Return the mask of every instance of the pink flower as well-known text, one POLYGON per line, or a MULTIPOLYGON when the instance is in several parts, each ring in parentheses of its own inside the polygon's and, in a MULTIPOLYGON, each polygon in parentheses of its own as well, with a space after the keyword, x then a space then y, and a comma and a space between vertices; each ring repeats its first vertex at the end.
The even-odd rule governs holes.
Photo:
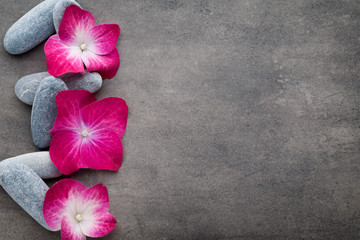
POLYGON ((118 24, 105 24, 97 25, 94 16, 89 12, 82 9, 75 5, 70 5, 65 10, 62 21, 59 28, 58 34, 51 36, 46 43, 44 48, 47 60, 47 67, 50 74, 56 77, 69 72, 76 73, 85 73, 84 64, 89 72, 95 71, 99 72, 103 78, 113 78, 117 72, 120 63, 119 54, 115 47, 120 31, 118 24))
POLYGON ((49 228, 55 231, 61 230, 61 237, 65 240, 81 240, 86 239, 86 236, 93 237, 100 237, 104 236, 113 230, 116 225, 116 221, 112 215, 108 212, 109 208, 109 199, 107 189, 103 184, 98 184, 88 189, 86 186, 79 182, 71 179, 63 179, 52 186, 46 193, 43 206, 43 213, 45 221, 49 228))
POLYGON ((52 138, 49 151, 51 159, 58 170, 64 174, 70 174, 81 168, 107 169, 116 171, 120 168, 122 161, 122 147, 121 138, 125 131, 127 122, 128 110, 126 103, 123 99, 113 97, 107 98, 97 101, 94 95, 85 90, 66 90, 58 93, 56 97, 56 102, 58 110, 57 117, 51 130, 52 138))

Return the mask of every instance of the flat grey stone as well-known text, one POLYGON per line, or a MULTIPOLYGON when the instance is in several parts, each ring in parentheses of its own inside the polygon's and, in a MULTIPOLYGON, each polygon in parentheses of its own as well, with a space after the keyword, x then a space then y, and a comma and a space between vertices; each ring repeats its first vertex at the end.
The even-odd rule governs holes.
POLYGON ((35 96, 31 116, 31 125, 32 137, 35 145, 39 148, 47 148, 50 144, 51 138, 50 131, 56 118, 57 113, 57 109, 55 101, 55 97, 57 93, 63 90, 69 90, 63 80, 51 76, 44 79, 40 84, 35 96))
POLYGON ((6 164, 0 165, 0 183, 6 192, 10 195, 12 199, 16 202, 34 219, 43 227, 51 231, 51 230, 47 225, 44 219, 43 214, 43 204, 46 193, 49 188, 41 178, 29 167, 23 164, 17 163, 10 163, 6 164))
MULTIPOLYGON (((32 105, 35 97, 36 92, 40 84, 43 79, 51 75, 47 72, 39 72, 41 73, 36 73, 25 76, 18 80, 15 86, 15 93, 18 98, 23 102, 29 105, 32 105)), ((87 72, 83 75, 79 73, 72 73, 66 74, 60 77, 57 77, 65 81, 69 90, 78 89, 88 90, 92 93, 96 92, 101 88, 102 84, 102 79, 100 74, 96 72, 87 72)))
POLYGON ((76 5, 79 7, 81 7, 76 1, 72 0, 60 0, 59 2, 55 4, 53 11, 53 21, 56 32, 58 32, 60 24, 62 20, 63 15, 66 8, 67 7, 71 5, 76 5))
POLYGON ((102 79, 100 74, 96 72, 87 72, 83 75, 79 73, 77 73, 67 74, 61 77, 67 85, 69 89, 69 90, 80 89, 87 90, 94 94, 96 92, 101 88, 102 84, 102 79))
POLYGON ((51 160, 48 151, 44 151, 40 152, 36 152, 24 154, 15 157, 9 158, 6 159, 0 162, 0 169, 2 165, 15 163, 16 164, 23 164, 31 168, 40 178, 44 179, 55 178, 61 176, 62 174, 63 173, 59 172, 51 160))
POLYGON ((58 0, 45 0, 36 6, 27 13, 16 22, 12 25, 6 33, 4 39, 4 47, 6 51, 12 54, 21 54, 28 51, 33 48, 46 39, 55 32, 53 21, 53 9, 58 0))
POLYGON ((51 75, 47 72, 39 72, 41 73, 36 73, 28 75, 25 76, 19 79, 15 86, 15 93, 18 98, 23 102, 29 105, 32 105, 35 97, 35 95, 41 81, 45 78, 50 76, 51 75))

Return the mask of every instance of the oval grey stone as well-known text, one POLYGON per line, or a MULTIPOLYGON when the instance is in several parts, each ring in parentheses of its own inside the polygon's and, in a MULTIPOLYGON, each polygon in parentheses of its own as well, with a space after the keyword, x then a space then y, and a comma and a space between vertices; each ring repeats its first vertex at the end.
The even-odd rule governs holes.
POLYGON ((0 162, 0 169, 2 165, 15 163, 16 164, 23 164, 31 168, 40 178, 44 179, 55 178, 61 176, 62 174, 63 173, 59 172, 53 163, 50 158, 49 152, 47 151, 44 151, 40 152, 36 152, 24 154, 15 157, 9 158, 6 159, 0 162))
POLYGON ((77 73, 67 74, 61 77, 67 85, 70 91, 71 90, 78 89, 87 90, 92 93, 96 92, 101 88, 102 84, 102 79, 101 75, 97 72, 87 72, 83 75, 79 73, 77 73))
POLYGON ((0 184, 4 189, 11 197, 15 201, 34 219, 43 227, 48 230, 52 231, 47 225, 44 219, 43 214, 43 204, 46 193, 49 188, 45 183, 32 169, 25 165, 18 163, 13 163, 9 164, 0 165, 0 184))
POLYGON ((12 54, 20 54, 28 51, 36 46, 47 38, 55 32, 53 21, 53 9, 58 0, 45 0, 36 6, 23 16, 9 28, 5 35, 4 42, 4 47, 6 51, 12 54))
POLYGON ((45 148, 49 147, 51 139, 50 131, 56 118, 57 112, 57 108, 55 100, 55 97, 57 93, 63 90, 69 90, 63 80, 51 76, 44 79, 40 84, 35 96, 31 116, 31 125, 32 137, 35 145, 39 148, 45 148))
POLYGON ((45 78, 50 76, 51 75, 47 72, 39 72, 41 73, 36 73, 25 76, 19 79, 15 86, 15 93, 18 98, 23 102, 29 105, 32 105, 35 97, 35 95, 41 81, 45 78))
POLYGON ((66 8, 67 7, 71 5, 76 5, 79 7, 81 7, 76 1, 72 0, 60 0, 59 2, 55 4, 53 11, 53 21, 56 32, 58 32, 60 24, 62 20, 64 12, 66 8))
MULTIPOLYGON (((96 72, 87 72, 83 75, 79 73, 71 73, 65 74, 57 78, 61 78, 66 83, 69 90, 80 89, 87 90, 93 93, 97 92, 101 88, 102 84, 102 79, 100 74, 96 72)), ((18 98, 23 102, 29 105, 32 105, 35 97, 35 95, 41 81, 46 77, 51 75, 46 72, 39 72, 41 73, 36 73, 25 76, 18 80, 15 86, 15 93, 18 98)))

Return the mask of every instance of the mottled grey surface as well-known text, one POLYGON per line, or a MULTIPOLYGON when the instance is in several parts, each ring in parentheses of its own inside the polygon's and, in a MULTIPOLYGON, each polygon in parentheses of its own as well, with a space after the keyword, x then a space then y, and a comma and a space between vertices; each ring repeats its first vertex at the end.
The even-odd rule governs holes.
MULTIPOLYGON (((360 131, 359 127, 360 85, 359 67, 360 59, 360 2, 356 0, 193 0, 154 0, 112 1, 78 0, 82 7, 94 14, 98 24, 117 23, 122 28, 118 45, 121 62, 116 78, 104 80, 102 88, 96 95, 98 99, 112 96, 125 98, 129 107, 128 127, 122 140, 124 151, 123 165, 118 172, 87 170, 81 170, 69 176, 90 186, 101 182, 109 188, 110 210, 118 222, 115 230, 103 239, 142 240, 156 239, 227 240, 274 240, 309 239, 320 240, 359 239, 360 225, 360 131)), ((46 71, 45 57, 41 46, 19 57, 8 55, 0 47, 0 105, 0 147, 1 159, 36 150, 31 140, 30 127, 30 107, 17 100, 13 92, 14 85, 20 77, 35 72, 46 71)), ((3 239, 59 239, 61 234, 45 231, 29 217, 1 189, 0 194, 0 234, 3 239)), ((0 36, 4 36, 6 29, 32 5, 37 4, 38 0, 17 0, 18 6, 9 1, 2 1, 0 36)), ((57 180, 46 180, 50 187, 57 180)))
MULTIPOLYGON (((18 163, 9 163, 5 164, 0 164, 0 184, 16 203, 18 204, 32 217, 42 226, 48 230, 51 230, 45 222, 43 215, 43 204, 46 192, 49 188, 46 184, 32 169, 25 165, 18 163)), ((24 226, 18 225, 17 228, 21 228, 24 226)))
POLYGON ((62 19, 64 12, 67 6, 73 5, 73 4, 78 6, 81 7, 76 1, 72 0, 61 0, 55 4, 53 11, 53 21, 56 32, 58 32, 62 19))
POLYGON ((87 72, 83 75, 79 73, 75 74, 74 73, 68 74, 66 74, 61 77, 67 85, 69 89, 69 90, 80 89, 87 90, 93 93, 97 92, 101 87, 103 82, 102 78, 100 74, 96 72, 87 72))
POLYGON ((27 166, 31 168, 39 177, 43 179, 56 178, 62 175, 62 173, 60 173, 52 162, 48 151, 43 151, 39 152, 34 152, 20 155, 2 160, 0 163, 0 169, 3 164, 22 164, 27 166))
MULTIPOLYGON (((55 5, 58 0, 45 0, 30 10, 31 5, 27 4, 26 6, 30 11, 23 16, 12 25, 6 33, 3 44, 5 48, 9 53, 14 54, 21 54, 26 52, 33 48, 46 39, 55 32, 53 20, 53 9, 55 5)), ((14 4, 15 10, 18 5, 14 4)), ((5 7, 1 9, 5 12, 5 7)))
MULTIPOLYGON (((83 75, 77 72, 76 74, 72 73, 66 74, 60 77, 57 77, 65 81, 69 90, 78 89, 87 90, 93 93, 97 92, 101 88, 102 84, 102 79, 100 74, 96 72, 87 72, 83 75)), ((15 93, 18 98, 23 102, 29 105, 32 105, 35 97, 36 93, 41 81, 45 78, 51 75, 47 72, 39 72, 41 73, 36 73, 25 76, 19 79, 15 86, 15 93)))
POLYGON ((34 98, 41 81, 45 78, 50 76, 51 75, 47 72, 42 72, 38 73, 35 73, 27 75, 23 77, 18 80, 15 86, 15 93, 16 95, 19 99, 20 100, 26 104, 31 105, 33 104, 34 98))
POLYGON ((35 96, 31 114, 31 131, 34 144, 39 148, 45 148, 49 147, 51 139, 50 131, 56 118, 57 112, 57 108, 55 100, 56 94, 61 91, 68 89, 66 85, 63 80, 51 76, 44 79, 40 84, 35 96))

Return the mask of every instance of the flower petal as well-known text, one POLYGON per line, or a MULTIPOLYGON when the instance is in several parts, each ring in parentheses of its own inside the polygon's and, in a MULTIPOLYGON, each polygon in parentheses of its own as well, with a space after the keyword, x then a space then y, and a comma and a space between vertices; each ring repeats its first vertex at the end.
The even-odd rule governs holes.
POLYGON ((84 67, 81 56, 82 56, 82 50, 78 47, 73 47, 65 45, 61 40, 58 35, 52 35, 46 43, 44 49, 46 57, 47 63, 48 73, 56 77, 68 72, 79 73, 85 73, 84 67))
POLYGON ((83 218, 84 220, 80 222, 80 227, 82 231, 86 236, 93 237, 101 237, 106 235, 112 231, 115 227, 117 223, 115 219, 109 212, 105 211, 101 211, 91 212, 89 211, 84 214, 83 218))
POLYGON ((112 215, 108 213, 109 205, 109 198, 107 188, 102 184, 98 184, 84 191, 78 202, 77 208, 83 219, 80 223, 81 231, 86 235, 92 237, 101 237, 107 234, 114 229, 116 225, 116 221, 112 215))
POLYGON ((110 97, 92 103, 84 107, 81 111, 82 117, 84 124, 88 127, 90 131, 94 130, 107 129, 112 129, 120 138, 124 133, 126 128, 128 112, 128 108, 126 102, 120 98, 110 97))
POLYGON ((62 220, 61 225, 61 234, 62 240, 86 240, 86 236, 82 233, 79 222, 72 216, 70 215, 65 215, 62 220))
POLYGON ((97 25, 92 28, 91 28, 90 32, 89 32, 93 41, 88 47, 90 51, 94 52, 96 54, 102 55, 106 55, 112 52, 115 47, 118 38, 120 33, 120 27, 116 24, 100 24, 102 25, 97 25))
POLYGON ((119 67, 120 62, 118 50, 115 47, 112 52, 110 54, 106 55, 98 55, 89 50, 84 50, 82 56, 82 60, 87 68, 89 72, 96 71, 101 75, 103 79, 108 79, 113 78, 116 74, 119 67))
POLYGON ((69 129, 75 130, 82 128, 82 122, 80 113, 80 109, 91 103, 96 101, 96 97, 88 91, 84 90, 66 90, 59 92, 56 96, 56 100, 57 110, 58 110, 56 119, 54 123, 53 127, 50 132, 53 136, 58 130, 69 129))
POLYGON ((82 43, 92 42, 90 37, 89 32, 92 27, 96 25, 96 21, 93 15, 88 11, 82 9, 75 5, 69 5, 65 10, 62 21, 59 28, 58 34, 60 38, 65 44, 73 46, 80 46, 81 42, 82 43))
POLYGON ((59 171, 64 174, 67 175, 77 171, 80 168, 88 167, 84 165, 81 159, 80 154, 80 149, 83 139, 80 133, 72 130, 62 130, 53 135, 51 140, 49 152, 51 160, 59 171))
POLYGON ((85 165, 90 168, 97 169, 105 169, 117 171, 120 167, 122 162, 122 154, 123 150, 120 138, 114 131, 105 129, 101 129, 89 133, 88 139, 84 139, 80 152, 82 160, 85 165))
POLYGON ((109 198, 107 188, 102 183, 95 185, 83 192, 80 197, 78 202, 77 203, 77 208, 79 213, 82 214, 87 211, 92 209, 95 211, 103 210, 106 211, 109 209, 109 198))
POLYGON ((71 179, 63 179, 53 185, 46 193, 43 206, 43 213, 46 224, 53 230, 60 230, 61 222, 64 215, 68 214, 72 214, 76 213, 77 202, 82 193, 87 190, 86 186, 79 182, 71 179))

